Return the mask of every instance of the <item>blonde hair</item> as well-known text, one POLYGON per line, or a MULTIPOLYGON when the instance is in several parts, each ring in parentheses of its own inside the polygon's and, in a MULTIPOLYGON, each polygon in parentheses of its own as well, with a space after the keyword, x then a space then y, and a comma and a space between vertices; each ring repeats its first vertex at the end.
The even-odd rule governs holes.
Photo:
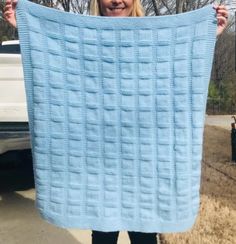
MULTIPOLYGON (((142 6, 140 0, 133 0, 133 8, 131 14, 132 17, 139 17, 144 16, 144 11, 142 6)), ((100 16, 102 15, 101 12, 98 0, 91 0, 89 8, 89 11, 90 15, 100 16)))

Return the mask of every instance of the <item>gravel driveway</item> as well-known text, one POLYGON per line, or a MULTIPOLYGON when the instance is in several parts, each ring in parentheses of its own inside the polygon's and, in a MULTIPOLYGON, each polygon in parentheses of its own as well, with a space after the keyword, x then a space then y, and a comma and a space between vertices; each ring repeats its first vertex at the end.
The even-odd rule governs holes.
POLYGON ((232 115, 206 115, 205 120, 205 124, 208 125, 212 125, 220 127, 226 129, 231 130, 231 123, 234 122, 234 118, 233 120, 232 115))

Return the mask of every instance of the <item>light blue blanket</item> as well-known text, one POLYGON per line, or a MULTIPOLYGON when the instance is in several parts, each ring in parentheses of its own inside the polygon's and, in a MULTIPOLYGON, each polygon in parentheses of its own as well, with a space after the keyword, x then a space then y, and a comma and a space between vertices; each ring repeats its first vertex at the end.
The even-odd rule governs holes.
POLYGON ((211 5, 195 11, 172 16, 150 17, 132 17, 120 18, 87 16, 77 15, 43 7, 24 0, 20 0, 17 6, 17 18, 23 62, 34 163, 34 168, 36 187, 37 206, 44 219, 61 227, 74 227, 104 231, 125 230, 147 232, 178 232, 188 230, 194 223, 198 212, 204 118, 208 86, 212 64, 216 33, 216 22, 215 11, 211 5))

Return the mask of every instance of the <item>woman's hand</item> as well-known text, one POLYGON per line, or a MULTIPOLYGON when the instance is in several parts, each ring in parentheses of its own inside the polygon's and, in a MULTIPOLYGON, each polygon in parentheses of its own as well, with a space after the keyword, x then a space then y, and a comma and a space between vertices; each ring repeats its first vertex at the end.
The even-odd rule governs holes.
POLYGON ((226 27, 228 23, 228 18, 229 14, 227 8, 223 5, 214 5, 215 11, 216 9, 217 19, 217 36, 221 34, 222 34, 222 33, 226 27))
POLYGON ((11 25, 14 27, 16 27, 17 26, 15 14, 15 11, 17 3, 18 0, 6 0, 6 2, 5 6, 3 10, 3 16, 6 21, 11 25))

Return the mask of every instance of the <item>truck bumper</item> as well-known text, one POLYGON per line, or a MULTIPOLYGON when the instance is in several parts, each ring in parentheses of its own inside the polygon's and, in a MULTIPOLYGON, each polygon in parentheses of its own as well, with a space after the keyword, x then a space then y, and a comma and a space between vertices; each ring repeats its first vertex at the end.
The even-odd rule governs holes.
POLYGON ((0 154, 2 154, 8 151, 16 150, 20 150, 27 149, 31 148, 29 131, 28 124, 27 122, 19 122, 17 123, 13 122, 9 123, 5 122, 1 122, 0 125, 0 154))

